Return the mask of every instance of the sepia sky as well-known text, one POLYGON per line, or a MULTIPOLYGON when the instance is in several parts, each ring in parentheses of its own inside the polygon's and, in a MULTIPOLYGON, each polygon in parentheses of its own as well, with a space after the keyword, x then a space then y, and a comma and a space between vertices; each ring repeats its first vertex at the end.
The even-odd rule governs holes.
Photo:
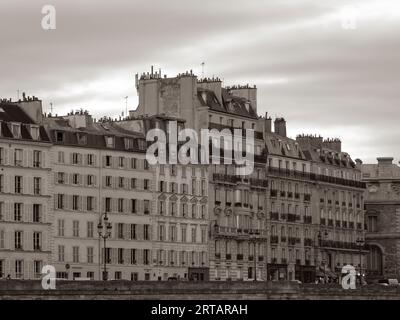
POLYGON ((197 1, 177 0, 51 1, 1 0, 0 5, 0 97, 17 99, 17 89, 42 99, 45 113, 50 111, 50 102, 54 103, 54 113, 61 114, 80 108, 87 109, 96 117, 107 115, 115 117, 125 110, 125 95, 130 109, 137 108, 137 95, 134 86, 134 74, 149 71, 151 65, 169 76, 192 69, 199 77, 202 73, 201 62, 205 62, 204 76, 218 76, 224 80, 224 85, 243 84, 256 84, 258 88, 258 113, 286 117, 289 135, 293 137, 300 133, 320 134, 325 137, 338 137, 342 139, 344 151, 349 152, 353 158, 360 158, 365 162, 374 162, 377 156, 393 156, 397 163, 400 159, 400 45, 400 0, 343 0, 266 0, 262 1, 208 0, 197 1), (56 30, 44 30, 41 25, 43 5, 53 5, 56 10, 56 30))

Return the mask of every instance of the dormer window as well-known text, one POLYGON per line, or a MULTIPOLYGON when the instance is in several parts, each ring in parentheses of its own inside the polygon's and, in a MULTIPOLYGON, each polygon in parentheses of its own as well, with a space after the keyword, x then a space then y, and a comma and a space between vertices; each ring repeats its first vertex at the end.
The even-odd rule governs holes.
POLYGON ((143 139, 138 139, 138 146, 139 150, 146 150, 146 141, 143 139))
POLYGON ((64 140, 64 133, 60 131, 57 131, 55 135, 56 135, 56 142, 63 142, 64 140))
POLYGON ((114 148, 114 137, 112 136, 105 136, 106 147, 110 148, 114 148))
POLYGON ((12 123, 11 126, 11 131, 13 135, 14 138, 21 138, 21 124, 17 123, 12 123))
POLYGON ((125 148, 127 150, 132 150, 134 145, 134 140, 131 138, 124 138, 125 148))
POLYGON ((87 143, 87 135, 83 133, 77 133, 77 136, 78 144, 82 145, 86 145, 87 143))
POLYGON ((40 133, 39 131, 39 127, 37 126, 31 125, 30 128, 30 133, 33 140, 39 140, 40 133))

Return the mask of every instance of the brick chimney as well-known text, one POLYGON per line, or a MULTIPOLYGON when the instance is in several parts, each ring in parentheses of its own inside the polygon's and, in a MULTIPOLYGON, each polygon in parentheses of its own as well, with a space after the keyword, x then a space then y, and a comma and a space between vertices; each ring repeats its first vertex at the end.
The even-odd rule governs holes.
POLYGON ((276 134, 283 137, 287 137, 286 128, 286 122, 284 118, 276 118, 274 122, 274 130, 276 134))

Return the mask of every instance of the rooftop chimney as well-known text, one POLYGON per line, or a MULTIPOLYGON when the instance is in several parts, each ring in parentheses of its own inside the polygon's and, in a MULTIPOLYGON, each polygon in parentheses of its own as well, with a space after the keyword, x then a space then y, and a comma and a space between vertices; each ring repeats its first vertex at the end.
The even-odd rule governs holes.
POLYGON ((287 136, 286 129, 286 122, 284 118, 276 118, 274 122, 274 129, 276 134, 280 136, 285 137, 287 136))

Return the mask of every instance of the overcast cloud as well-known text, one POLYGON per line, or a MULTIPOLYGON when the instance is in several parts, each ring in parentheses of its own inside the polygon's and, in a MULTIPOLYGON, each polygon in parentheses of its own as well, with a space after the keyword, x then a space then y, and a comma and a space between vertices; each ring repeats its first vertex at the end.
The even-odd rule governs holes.
POLYGON ((225 85, 250 83, 258 86, 258 113, 286 117, 289 135, 293 137, 300 133, 316 133, 328 137, 340 137, 343 142, 343 148, 355 158, 361 158, 365 162, 374 162, 377 156, 394 156, 397 162, 400 157, 400 127, 397 123, 400 117, 400 2, 396 0, 329 1, 287 0, 249 1, 217 0, 189 1, 185 0, 107 1, 90 0, 40 1, 2 0, 0 4, 0 96, 16 99, 18 90, 37 96, 43 100, 44 110, 48 112, 50 102, 54 103, 55 113, 62 114, 77 108, 88 109, 96 118, 103 115, 118 116, 125 108, 124 96, 128 96, 129 110, 137 107, 137 95, 134 86, 134 74, 149 71, 151 64, 170 76, 191 69, 201 77, 201 62, 205 61, 205 75, 223 77, 225 85), (47 4, 55 5, 57 17, 56 30, 43 30, 41 26, 42 7, 47 4), (343 25, 345 16, 355 17, 355 29, 346 29, 343 25))

